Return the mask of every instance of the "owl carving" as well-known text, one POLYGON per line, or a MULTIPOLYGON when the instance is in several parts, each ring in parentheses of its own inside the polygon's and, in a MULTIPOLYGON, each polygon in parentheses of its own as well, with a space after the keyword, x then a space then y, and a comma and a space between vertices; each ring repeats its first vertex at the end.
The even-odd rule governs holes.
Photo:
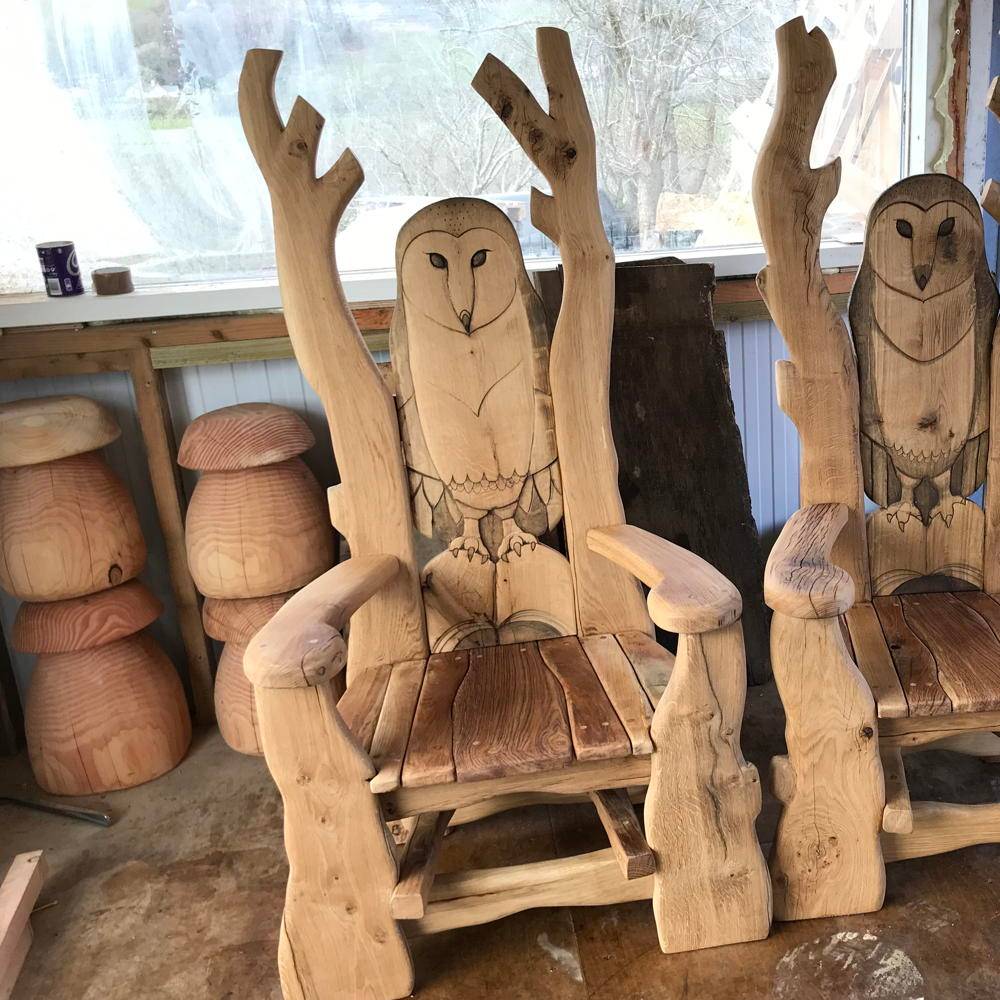
POLYGON ((920 175, 903 180, 887 189, 873 205, 868 220, 863 258, 850 300, 849 315, 857 356, 861 405, 861 451, 866 493, 883 509, 882 515, 902 531, 912 517, 930 526, 937 518, 950 527, 957 507, 985 481, 989 414, 989 357, 999 297, 985 258, 982 219, 978 203, 963 184, 945 175, 920 175))
POLYGON ((457 559, 506 562, 537 545, 537 536, 554 525, 562 514, 561 492, 548 373, 547 336, 543 308, 527 277, 515 229, 501 210, 483 200, 458 198, 434 203, 412 216, 398 235, 396 257, 399 290, 390 343, 405 462, 409 470, 415 524, 424 535, 436 535, 457 559), (487 521, 497 524, 498 531, 484 538, 487 521))

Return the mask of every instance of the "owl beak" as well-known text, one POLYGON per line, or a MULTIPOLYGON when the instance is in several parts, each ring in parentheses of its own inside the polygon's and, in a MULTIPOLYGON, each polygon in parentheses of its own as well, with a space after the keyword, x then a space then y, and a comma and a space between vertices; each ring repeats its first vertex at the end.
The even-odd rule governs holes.
POLYGON ((468 310, 464 310, 459 314, 459 318, 463 326, 466 333, 470 333, 472 318, 471 314, 468 310))
POLYGON ((930 267, 926 266, 915 266, 913 269, 914 278, 919 289, 923 291, 927 285, 930 279, 930 267))

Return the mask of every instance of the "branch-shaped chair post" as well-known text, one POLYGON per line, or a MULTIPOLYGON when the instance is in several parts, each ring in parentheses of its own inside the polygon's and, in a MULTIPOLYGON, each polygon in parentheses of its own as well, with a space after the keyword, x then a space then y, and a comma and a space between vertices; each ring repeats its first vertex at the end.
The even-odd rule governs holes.
POLYGON ((549 112, 545 112, 520 79, 503 62, 488 54, 473 81, 473 87, 486 100, 551 185, 551 196, 531 189, 532 223, 559 245, 564 275, 563 299, 553 335, 549 370, 564 496, 567 542, 575 583, 578 625, 581 635, 606 634, 626 630, 652 631, 640 591, 630 574, 611 565, 587 549, 588 530, 622 524, 625 518, 617 483, 618 468, 609 415, 609 379, 614 300, 614 255, 603 228, 598 197, 594 130, 572 55, 568 34, 557 28, 539 28, 536 34, 539 62, 549 95, 549 112))
POLYGON ((279 282, 289 335, 301 370, 322 401, 331 430, 342 485, 330 490, 334 526, 346 537, 354 556, 387 555, 397 557, 403 568, 391 585, 374 601, 360 609, 353 622, 349 677, 358 669, 427 656, 423 611, 413 546, 409 496, 394 403, 358 331, 337 273, 333 244, 340 218, 364 179, 361 166, 348 149, 324 175, 316 177, 316 155, 324 122, 322 116, 299 96, 284 127, 274 99, 274 83, 282 52, 258 49, 247 52, 239 86, 239 106, 245 134, 268 187, 272 203, 279 282))
POLYGON ((758 285, 773 318, 789 348, 790 361, 778 362, 776 376, 779 404, 795 423, 801 439, 800 499, 803 505, 824 502, 842 503, 848 507, 848 522, 836 545, 832 559, 852 576, 860 599, 868 597, 869 581, 864 521, 864 499, 859 440, 860 405, 854 352, 847 326, 831 300, 820 266, 819 253, 824 217, 841 183, 839 158, 819 168, 810 168, 810 151, 822 109, 836 75, 832 47, 820 28, 807 32, 801 16, 782 25, 776 33, 779 73, 775 110, 756 162, 753 180, 753 200, 768 264, 758 275, 758 285))

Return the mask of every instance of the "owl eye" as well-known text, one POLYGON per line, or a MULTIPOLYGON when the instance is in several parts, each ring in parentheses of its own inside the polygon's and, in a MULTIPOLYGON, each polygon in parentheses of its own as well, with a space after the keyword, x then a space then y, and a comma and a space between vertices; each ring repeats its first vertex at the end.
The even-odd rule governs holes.
POLYGON ((448 265, 446 258, 442 255, 436 252, 432 252, 428 254, 430 262, 433 267, 440 269, 447 269, 448 265))
POLYGON ((938 237, 950 235, 954 230, 955 222, 954 217, 948 217, 939 225, 937 233, 938 237))
POLYGON ((480 249, 471 257, 471 267, 476 268, 481 267, 486 262, 488 250, 484 249, 480 249))
POLYGON ((896 221, 896 230, 901 236, 907 239, 912 239, 913 235, 913 230, 911 224, 905 220, 900 219, 896 221))

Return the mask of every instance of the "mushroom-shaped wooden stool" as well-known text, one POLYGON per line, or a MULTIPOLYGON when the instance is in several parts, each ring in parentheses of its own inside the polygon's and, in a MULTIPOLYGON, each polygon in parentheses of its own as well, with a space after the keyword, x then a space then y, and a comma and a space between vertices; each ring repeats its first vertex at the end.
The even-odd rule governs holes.
POLYGON ((191 498, 186 521, 186 538, 189 569, 198 589, 207 597, 233 599, 265 597, 298 589, 333 565, 333 535, 322 489, 299 456, 315 443, 311 431, 298 415, 286 408, 269 403, 247 403, 209 412, 195 419, 186 430, 178 454, 179 465, 203 472, 191 498))
POLYGON ((161 614, 162 604, 141 582, 134 580, 96 594, 47 603, 23 602, 15 619, 12 641, 19 651, 39 654, 26 703, 25 725, 29 757, 37 782, 52 794, 84 795, 131 787, 158 777, 178 764, 190 744, 191 726, 182 686, 171 661, 144 629, 161 614))
POLYGON ((219 729, 226 743, 237 752, 254 755, 263 755, 252 685, 243 670, 243 656, 248 643, 294 592, 274 596, 236 600, 207 599, 203 606, 203 622, 206 633, 212 638, 225 643, 218 665, 215 682, 215 708, 219 729))
POLYGON ((146 550, 132 498, 98 450, 118 437, 121 432, 109 411, 97 402, 75 395, 16 401, 0 405, 0 587, 25 601, 51 601, 80 596, 113 587, 136 576, 145 563, 146 550))

